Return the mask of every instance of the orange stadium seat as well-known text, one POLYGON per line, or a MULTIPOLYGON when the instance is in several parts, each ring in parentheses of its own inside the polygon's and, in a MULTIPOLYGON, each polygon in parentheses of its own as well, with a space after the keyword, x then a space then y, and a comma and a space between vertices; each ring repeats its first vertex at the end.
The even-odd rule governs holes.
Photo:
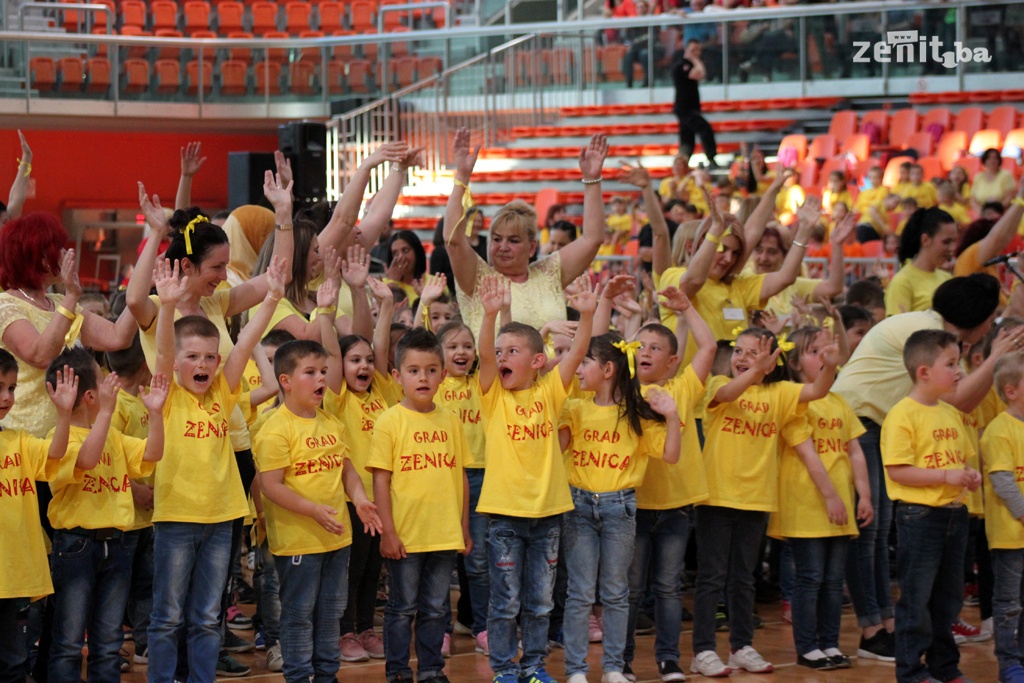
POLYGON ((980 158, 969 156, 962 156, 956 163, 955 165, 962 167, 969 178, 973 178, 982 168, 980 158))
POLYGON ((111 84, 111 65, 109 60, 104 57, 93 57, 86 60, 86 72, 87 76, 86 87, 86 92, 99 94, 108 92, 111 84))
POLYGON ((243 30, 243 20, 245 7, 242 2, 232 0, 221 2, 217 5, 217 30, 222 35, 230 37, 230 33, 239 32, 243 30))
MULTIPOLYGON (((347 59, 351 58, 353 55, 353 46, 349 44, 350 45, 339 45, 332 48, 332 58, 336 60, 347 59)), ((355 32, 347 30, 336 30, 331 33, 332 36, 350 36, 355 35, 355 32)))
POLYGON ((202 67, 200 71, 200 64, 198 60, 192 60, 186 65, 187 83, 187 92, 191 95, 196 95, 200 87, 200 76, 202 81, 202 89, 204 94, 212 93, 213 79, 213 65, 211 60, 203 60, 202 67))
POLYGON ((807 156, 809 159, 816 160, 828 159, 834 156, 837 152, 837 144, 836 137, 832 134, 823 134, 814 138, 808 149, 807 156))
POLYGON ((320 2, 317 6, 317 10, 319 21, 318 25, 320 30, 326 33, 344 29, 343 14, 343 8, 340 2, 330 1, 320 2))
POLYGON ((866 112, 861 119, 858 132, 865 133, 865 128, 866 124, 870 123, 878 127, 880 134, 878 142, 884 145, 888 139, 889 116, 887 111, 881 110, 874 110, 866 112))
POLYGON ((333 60, 328 63, 327 72, 327 90, 329 94, 342 94, 344 91, 345 75, 345 63, 338 60, 333 60))
POLYGON ((934 138, 929 132, 918 132, 910 135, 901 148, 904 149, 912 149, 916 151, 919 157, 928 156, 932 154, 934 147, 934 138))
MULTIPOLYGON (((181 48, 171 47, 162 47, 157 50, 156 59, 172 59, 176 60, 180 58, 181 52, 181 48)), ((153 32, 155 37, 166 38, 183 38, 182 32, 170 29, 160 29, 153 32)))
MULTIPOLYGON (((361 47, 362 53, 365 58, 376 62, 378 55, 378 43, 371 39, 363 44, 361 47)), ((375 28, 370 28, 360 32, 364 35, 375 35, 377 32, 375 28)))
POLYGON ((817 182, 812 187, 821 188, 827 184, 829 176, 832 172, 839 171, 846 175, 847 173, 847 160, 843 157, 835 157, 825 161, 822 165, 817 176, 817 182))
POLYGON ((927 130, 930 125, 934 124, 938 124, 944 132, 951 130, 952 124, 952 115, 949 109, 944 107, 938 107, 928 111, 922 119, 920 123, 920 130, 927 130))
POLYGON ((967 133, 963 131, 950 131, 941 137, 936 153, 943 167, 946 171, 950 170, 960 157, 966 150, 968 146, 968 142, 967 133))
POLYGON ((367 29, 375 28, 376 14, 376 3, 371 0, 354 0, 349 6, 351 28, 358 32, 363 32, 367 29))
POLYGON ((551 48, 553 49, 542 50, 542 59, 546 66, 551 79, 556 85, 568 85, 572 83, 574 70, 573 51, 568 48, 551 48))
POLYGON ((184 4, 184 27, 185 31, 191 34, 195 31, 202 30, 208 30, 211 25, 211 8, 210 3, 205 0, 187 0, 184 4))
MULTIPOLYGON (((252 48, 244 47, 232 47, 228 49, 228 56, 229 60, 240 61, 247 65, 252 59, 252 48)), ((226 37, 230 39, 250 39, 254 37, 253 34, 246 32, 231 32, 226 37)))
MULTIPOLYGON (((144 46, 133 46, 126 48, 127 58, 146 59, 148 54, 149 48, 144 46)), ((149 36, 153 34, 136 26, 123 26, 120 34, 126 36, 149 36)))
POLYGON ((220 92, 224 95, 243 95, 247 94, 247 72, 248 70, 247 63, 239 60, 229 59, 220 63, 220 79, 221 83, 220 92))
MULTIPOLYGON (((388 42, 389 56, 393 58, 404 57, 408 56, 410 52, 409 47, 409 43, 405 41, 388 42)), ((411 30, 409 27, 403 25, 384 30, 393 34, 398 33, 407 32, 411 30)))
POLYGON ((178 22, 178 7, 177 3, 170 0, 153 0, 150 4, 152 23, 152 30, 165 29, 176 30, 178 22))
POLYGON ((180 63, 176 60, 157 60, 154 65, 154 74, 156 85, 156 92, 162 94, 172 94, 176 93, 180 90, 181 80, 180 63))
MULTIPOLYGON (((408 20, 408 11, 384 11, 380 9, 383 15, 383 27, 385 32, 389 32, 400 26, 404 25, 408 20)), ((382 0, 380 6, 407 4, 405 0, 382 0)))
POLYGON ((999 130, 1004 137, 1012 130, 1017 127, 1016 123, 1018 116, 1016 108, 1012 106, 1000 106, 994 108, 989 114, 987 124, 987 128, 999 130))
POLYGON ((84 71, 83 62, 80 57, 65 57, 58 60, 58 68, 61 78, 60 90, 63 92, 81 92, 84 81, 84 71))
MULTIPOLYGON (((317 47, 301 48, 299 59, 303 61, 319 61, 321 57, 321 49, 317 47)), ((326 35, 321 31, 306 30, 299 33, 299 37, 306 39, 321 38, 326 35)))
POLYGON ((1009 156, 1010 151, 1015 147, 1018 149, 1024 149, 1024 128, 1017 128, 1008 132, 1004 141, 1003 152, 1003 156, 1009 156))
MULTIPOLYGON (((288 48, 275 48, 266 48, 266 59, 271 62, 282 63, 288 60, 288 48)), ((285 40, 289 38, 288 32, 268 31, 262 37, 267 39, 278 40, 285 40)))
POLYGON ((255 83, 255 92, 262 95, 269 91, 270 95, 277 95, 281 93, 281 85, 280 81, 281 73, 281 64, 273 61, 260 61, 255 63, 254 67, 255 83))
POLYGON ((981 129, 972 136, 968 151, 970 155, 980 156, 988 148, 1001 149, 1003 145, 1003 135, 999 130, 993 129, 981 129))
POLYGON ((917 163, 922 167, 925 181, 929 182, 936 178, 944 178, 947 171, 944 171, 940 160, 934 156, 920 157, 917 163))
POLYGON ((805 188, 813 188, 817 186, 818 168, 816 161, 811 157, 797 164, 796 170, 799 175, 799 184, 805 188))
POLYGON ((868 135, 861 133, 849 135, 845 138, 840 151, 841 154, 852 154, 856 157, 858 161, 863 161, 869 158, 871 150, 871 144, 868 135))
POLYGON ((145 93, 149 87, 150 66, 147 60, 131 58, 124 61, 123 66, 123 78, 122 80, 124 92, 134 94, 145 93))
POLYGON ((402 57, 388 62, 390 84, 393 84, 400 88, 406 87, 412 84, 416 81, 416 59, 412 57, 402 57))
POLYGON ((603 49, 599 49, 600 61, 600 72, 604 81, 609 82, 621 82, 625 80, 624 75, 621 70, 623 58, 628 50, 626 46, 620 44, 607 45, 603 49))
POLYGON ((907 162, 913 163, 915 161, 912 157, 906 156, 897 156, 889 159, 886 165, 883 175, 883 184, 887 187, 893 187, 897 184, 899 177, 899 168, 902 163, 907 162))
POLYGON ((250 11, 252 19, 252 33, 256 35, 262 35, 268 32, 277 30, 277 24, 278 6, 275 2, 271 2, 267 0, 257 0, 250 6, 250 11))
POLYGON ((916 109, 910 108, 897 111, 890 119, 888 139, 890 145, 898 148, 905 147, 909 137, 918 131, 920 117, 916 109))
POLYGON ((953 130, 962 131, 966 133, 969 140, 975 133, 983 128, 985 113, 980 107, 968 107, 961 110, 956 116, 953 130))
POLYGON ((440 73, 443 69, 443 61, 440 57, 432 56, 425 56, 417 58, 416 70, 418 79, 425 79, 440 73))
POLYGON ((311 21, 312 7, 309 2, 288 2, 285 7, 286 31, 293 34, 297 34, 302 31, 310 29, 312 25, 311 21))
POLYGON ((831 120, 828 133, 838 140, 844 139, 848 136, 857 132, 857 121, 856 112, 851 110, 835 112, 831 120))
POLYGON ((353 59, 348 62, 347 75, 346 81, 349 89, 353 92, 360 93, 365 93, 369 92, 373 74, 370 61, 365 59, 353 59))
MULTIPOLYGON (((94 27, 91 33, 94 35, 117 35, 118 31, 112 28, 110 32, 108 33, 105 27, 94 27)), ((108 53, 107 50, 107 45, 103 44, 99 44, 94 46, 95 51, 94 56, 106 57, 108 53)))
POLYGON ((296 61, 289 64, 289 89, 291 93, 298 95, 313 95, 316 91, 316 73, 319 66, 307 61, 296 61))
POLYGON ((120 5, 122 27, 129 26, 134 26, 143 29, 146 25, 146 20, 147 10, 145 2, 138 0, 121 0, 120 5))

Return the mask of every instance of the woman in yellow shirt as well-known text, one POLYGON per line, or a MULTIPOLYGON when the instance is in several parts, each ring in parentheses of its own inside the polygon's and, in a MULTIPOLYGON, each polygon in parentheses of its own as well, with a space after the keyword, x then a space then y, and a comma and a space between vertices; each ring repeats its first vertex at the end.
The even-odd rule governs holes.
POLYGON ((955 222, 949 214, 939 209, 918 209, 911 215, 900 237, 900 246, 897 254, 899 263, 903 264, 890 283, 886 291, 886 313, 890 316, 908 312, 928 310, 931 306, 933 291, 952 276, 942 268, 954 259, 958 230, 955 222))
POLYGON ((670 465, 679 459, 681 434, 676 403, 669 393, 658 390, 648 391, 644 399, 636 373, 636 349, 614 333, 593 337, 587 354, 577 371, 582 391, 594 392, 593 398, 568 401, 559 431, 560 444, 566 455, 567 471, 574 507, 563 520, 568 586, 563 620, 566 668, 569 683, 584 683, 587 673, 588 617, 596 601, 600 569, 600 594, 603 611, 603 678, 611 680, 610 673, 623 674, 629 610, 629 568, 632 561, 636 522, 636 489, 642 482, 649 457, 661 458, 670 465))
POLYGON ((1014 183, 1012 174, 1001 167, 1002 161, 1001 155, 997 149, 991 148, 984 152, 981 159, 983 168, 974 177, 970 195, 975 211, 980 212, 981 207, 988 202, 1000 202, 1004 207, 1009 204, 1013 196, 1014 183))

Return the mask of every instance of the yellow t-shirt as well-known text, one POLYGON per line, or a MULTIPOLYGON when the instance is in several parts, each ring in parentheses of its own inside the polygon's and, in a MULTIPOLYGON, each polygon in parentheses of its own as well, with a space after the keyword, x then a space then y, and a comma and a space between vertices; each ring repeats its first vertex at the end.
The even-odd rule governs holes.
POLYGON ((799 277, 794 282, 782 291, 769 299, 765 309, 782 318, 787 318, 792 310, 792 300, 794 296, 799 296, 812 303, 815 289, 823 280, 811 278, 799 277))
POLYGON ((985 267, 982 263, 978 255, 981 242, 977 242, 967 247, 955 260, 953 275, 956 277, 964 276, 979 272, 987 273, 997 278, 999 277, 998 267, 994 266, 985 267))
POLYGON ((263 505, 270 550, 276 556, 293 556, 331 552, 352 544, 352 526, 345 501, 342 472, 348 453, 345 428, 338 419, 319 408, 314 419, 296 416, 287 406, 283 406, 266 419, 253 446, 257 468, 261 472, 284 470, 284 486, 313 503, 329 505, 338 511, 335 519, 344 527, 340 536, 329 532, 311 517, 293 512, 277 505, 263 495, 263 505))
POLYGON ((967 435, 958 411, 950 405, 940 401, 936 406, 923 405, 908 397, 898 402, 887 415, 882 425, 881 438, 882 462, 886 469, 885 474, 886 487, 890 498, 895 501, 937 507, 965 500, 963 487, 949 485, 922 487, 905 486, 894 482, 890 477, 888 467, 896 465, 909 465, 921 468, 951 470, 964 469, 975 448, 967 435))
POLYGON ((458 414, 441 406, 428 413, 420 413, 399 404, 388 409, 377 420, 366 468, 391 471, 391 496, 392 516, 397 533, 407 552, 429 552, 445 550, 461 550, 465 548, 462 527, 464 496, 464 461, 468 448, 458 414))
MULTIPOLYGON (((144 439, 148 436, 149 416, 148 411, 139 398, 128 393, 121 389, 118 394, 117 404, 111 420, 110 429, 138 439, 144 439)), ((135 530, 152 526, 152 510, 148 510, 135 506, 135 520, 130 530, 135 530)), ((153 485, 153 474, 138 479, 149 486, 153 485)))
POLYGON ((1013 517, 1006 505, 993 489, 989 476, 991 472, 1003 471, 1013 473, 1019 487, 1024 493, 1024 422, 1003 411, 989 424, 981 438, 981 448, 983 452, 984 472, 983 480, 986 533, 990 549, 1024 549, 1024 523, 1013 517))
POLYGON ((126 531, 134 528, 136 513, 131 491, 130 479, 150 476, 153 472, 155 463, 143 461, 146 445, 146 440, 129 437, 110 428, 99 462, 95 468, 89 471, 77 469, 76 463, 80 449, 90 430, 86 428, 71 426, 68 451, 62 459, 59 472, 50 485, 54 496, 48 507, 48 518, 55 529, 70 529, 78 527, 89 529, 114 528, 126 531))
POLYGON ((324 399, 324 410, 339 419, 344 426, 346 438, 349 448, 348 457, 359 474, 369 499, 373 500, 373 485, 371 473, 364 468, 371 448, 375 422, 379 417, 392 403, 389 399, 389 387, 393 382, 392 378, 375 371, 369 390, 362 393, 357 393, 350 390, 344 381, 339 394, 328 389, 324 399))
POLYGON ((884 216, 885 214, 883 206, 884 200, 891 192, 887 187, 881 187, 868 189, 860 192, 852 208, 853 213, 859 214, 859 221, 862 223, 870 223, 880 235, 890 230, 889 225, 879 225, 873 218, 870 211, 870 207, 876 207, 880 213, 884 216))
POLYGON ((1005 195, 1013 190, 1016 185, 1013 175, 1006 170, 1001 168, 994 179, 989 180, 984 171, 980 171, 974 176, 970 193, 971 198, 979 205, 992 201, 1002 202, 1005 195))
POLYGON ((925 311, 931 308, 934 292, 940 285, 953 277, 943 269, 937 269, 930 273, 919 268, 910 263, 906 263, 893 277, 885 292, 886 315, 891 316, 903 313, 918 311, 925 311))
POLYGON ((930 310, 893 316, 872 327, 862 340, 849 361, 840 372, 832 390, 844 398, 856 415, 866 417, 880 425, 891 408, 909 393, 912 387, 912 382, 903 362, 903 349, 907 340, 914 331, 926 329, 943 330, 943 320, 938 313, 930 310))
POLYGON ((0 565, 0 599, 17 598, 38 599, 53 592, 46 546, 46 538, 41 527, 36 481, 51 481, 58 473, 61 460, 47 458, 51 440, 38 438, 20 430, 4 429, 0 433, 0 551, 5 559, 0 565))
POLYGON ((468 446, 464 467, 477 469, 485 467, 485 445, 487 421, 482 417, 479 379, 477 373, 460 377, 446 376, 439 388, 434 400, 438 407, 450 409, 459 416, 468 446))
POLYGON ((165 433, 164 457, 156 469, 154 487, 154 522, 168 521, 202 523, 216 523, 245 517, 249 511, 236 460, 228 435, 228 419, 239 398, 241 387, 232 392, 222 373, 218 372, 211 386, 204 395, 198 396, 183 388, 172 378, 168 397, 163 410, 165 433))
MULTIPOLYGON (((670 393, 675 400, 680 417, 681 441, 680 460, 674 464, 669 464, 658 458, 649 459, 646 474, 636 493, 638 508, 656 510, 672 509, 700 502, 709 496, 703 458, 700 447, 695 418, 695 409, 704 397, 704 386, 690 365, 686 365, 682 371, 660 388, 670 393)), ((642 392, 646 395, 654 385, 643 385, 642 392)))
POLYGON ((703 215, 707 214, 708 208, 706 200, 702 191, 691 174, 687 174, 680 182, 671 176, 662 180, 658 191, 663 203, 667 203, 670 199, 679 199, 693 205, 703 215))
POLYGON ((557 426, 567 395, 559 372, 553 371, 537 380, 532 387, 519 391, 506 391, 496 377, 488 392, 481 396, 482 413, 488 420, 486 450, 487 469, 478 506, 477 512, 529 518, 540 518, 562 513, 573 509, 564 462, 559 445, 557 426))
MULTIPOLYGON (((958 411, 961 417, 967 439, 971 442, 974 454, 967 459, 967 465, 979 471, 983 469, 979 461, 980 445, 980 435, 985 426, 980 404, 972 412, 968 413, 958 411)), ((984 517, 984 504, 982 487, 972 492, 968 491, 965 503, 971 516, 984 517)))
POLYGON ((619 405, 601 406, 590 400, 569 399, 564 409, 561 425, 569 428, 571 436, 566 453, 566 464, 568 480, 573 487, 596 493, 603 493, 637 488, 643 481, 649 458, 663 458, 665 440, 665 425, 651 420, 642 420, 643 435, 639 436, 630 428, 628 419, 621 415, 619 405))
POLYGON ((632 232, 633 222, 632 216, 628 213, 624 214, 611 214, 606 217, 606 223, 608 227, 618 233, 623 233, 628 234, 632 232))
POLYGON ((715 376, 709 380, 706 392, 709 405, 704 423, 705 443, 703 451, 709 494, 706 504, 745 510, 773 512, 778 509, 778 471, 780 447, 783 441, 795 446, 811 437, 812 431, 805 418, 806 404, 799 402, 801 384, 786 381, 750 386, 737 401, 710 406, 717 391, 731 380, 725 376, 715 376))
POLYGON ((822 193, 822 208, 823 212, 830 215, 834 207, 839 203, 845 203, 848 209, 853 209, 853 201, 850 192, 845 189, 838 192, 834 192, 826 189, 822 193))
POLYGON ((410 307, 419 297, 419 295, 412 284, 408 284, 400 281, 387 278, 383 278, 382 280, 384 284, 400 288, 406 294, 406 302, 410 307))
POLYGON ((775 538, 816 538, 838 536, 857 536, 858 532, 854 499, 854 481, 848 450, 848 443, 865 432, 861 422, 839 395, 831 393, 824 398, 807 404, 806 419, 813 433, 812 438, 816 450, 847 511, 848 522, 840 527, 829 522, 825 503, 803 463, 793 447, 785 447, 779 467, 778 491, 778 511, 771 515, 767 534, 775 538))
MULTIPOLYGON (((749 312, 763 308, 764 303, 760 297, 765 275, 739 273, 728 282, 708 279, 692 300, 694 306, 708 325, 716 339, 733 340, 738 335, 732 331, 737 327, 749 327, 749 312)), ((659 290, 669 286, 678 286, 681 277, 686 271, 686 267, 674 267, 665 270, 660 276, 655 276, 655 285, 659 290)), ((674 331, 677 322, 675 313, 666 307, 661 307, 660 314, 663 325, 674 331)), ((683 363, 689 363, 698 348, 690 335, 683 359, 683 363)))
MULTIPOLYGON (((309 316, 301 311, 287 298, 282 298, 278 303, 273 313, 264 333, 264 337, 275 329, 282 321, 291 316, 297 316, 303 324, 309 323, 309 316)), ((263 303, 259 303, 250 310, 249 315, 249 320, 256 316, 263 303)))
POLYGON ((937 205, 937 190, 934 184, 927 182, 923 182, 918 185, 908 183, 900 187, 897 193, 902 198, 912 198, 916 200, 918 209, 931 208, 937 205))
POLYGON ((938 208, 950 214, 959 227, 963 228, 971 222, 971 220, 965 208, 961 204, 955 203, 943 204, 939 204, 938 208))

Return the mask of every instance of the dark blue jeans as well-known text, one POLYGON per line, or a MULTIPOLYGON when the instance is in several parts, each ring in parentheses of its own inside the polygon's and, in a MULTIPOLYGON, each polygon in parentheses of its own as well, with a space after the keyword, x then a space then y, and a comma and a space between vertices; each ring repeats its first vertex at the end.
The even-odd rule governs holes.
POLYGON ((637 510, 636 533, 632 562, 629 570, 630 598, 625 657, 626 662, 633 662, 635 643, 634 635, 639 607, 645 593, 649 576, 655 600, 655 658, 657 662, 680 659, 679 642, 681 630, 682 605, 680 601, 682 569, 690 530, 690 508, 676 508, 665 510, 637 510))
POLYGON ((917 683, 931 676, 941 681, 949 681, 962 675, 958 667, 960 655, 950 626, 957 620, 963 604, 963 567, 968 531, 968 513, 966 507, 948 508, 899 503, 896 508, 896 521, 898 538, 897 563, 900 597, 896 607, 895 635, 896 639, 896 671, 898 683, 917 683))
POLYGON ((266 648, 271 647, 279 642, 281 614, 280 583, 274 561, 274 557, 270 551, 268 541, 264 540, 263 544, 258 547, 256 554, 256 568, 254 576, 254 582, 256 586, 258 612, 263 629, 266 648))
POLYGON ((488 554, 491 590, 487 625, 491 668, 496 675, 511 674, 526 678, 543 666, 547 652, 548 622, 553 603, 552 595, 557 565, 561 526, 561 514, 537 519, 492 515, 488 533, 488 554), (513 660, 517 653, 517 621, 521 611, 523 654, 517 665, 513 660))
POLYGON ((795 587, 791 600, 794 641, 798 655, 804 655, 816 649, 825 650, 838 647, 842 613, 842 597, 848 536, 818 538, 788 538, 795 567, 795 587))
POLYGON ((154 570, 153 547, 153 527, 148 527, 128 533, 138 538, 132 569, 128 607, 136 653, 140 653, 148 649, 148 630, 153 603, 153 582, 154 570))
POLYGON ((1024 635, 1024 612, 1020 603, 1024 595, 1024 549, 993 549, 991 553, 994 578, 993 617, 995 651, 1000 671, 1012 665, 1024 663, 1024 651, 1021 647, 1021 639, 1024 635))
POLYGON ((24 623, 18 623, 18 617, 20 610, 28 604, 28 598, 5 598, 0 600, 0 683, 24 683, 27 673, 28 646, 24 623))
POLYGON ((384 617, 385 674, 389 682, 401 676, 406 680, 411 679, 410 650, 413 639, 413 623, 415 619, 415 647, 418 663, 417 680, 424 681, 440 675, 445 667, 441 652, 446 626, 452 572, 456 565, 457 552, 452 550, 415 553, 409 553, 406 558, 397 560, 387 559, 389 595, 384 617))
POLYGON ((469 483, 469 513, 470 535, 473 542, 473 550, 463 559, 469 586, 470 600, 473 616, 473 630, 474 636, 486 630, 490 589, 487 550, 487 538, 489 519, 486 515, 476 512, 484 476, 484 468, 467 468, 465 472, 469 483))
POLYGON ((89 682, 120 683, 120 649, 123 644, 123 621, 129 593, 132 563, 138 537, 130 534, 107 540, 95 540, 90 532, 75 533, 56 528, 53 539, 52 570, 54 586, 54 614, 49 664, 49 680, 63 682, 81 680, 82 651, 88 631, 89 653, 87 668, 89 682))
POLYGON ((301 682, 326 683, 335 681, 340 662, 340 621, 346 607, 350 546, 333 551, 297 556, 274 556, 274 562, 280 582, 280 639, 284 679, 290 683, 301 682))
POLYGON ((871 487, 872 503, 875 514, 873 522, 861 529, 859 536, 851 541, 847 556, 846 579, 859 627, 875 626, 893 616, 890 580, 888 539, 892 521, 892 502, 889 498, 886 489, 880 447, 881 425, 861 416, 861 421, 866 430, 858 439, 864 453, 871 487))

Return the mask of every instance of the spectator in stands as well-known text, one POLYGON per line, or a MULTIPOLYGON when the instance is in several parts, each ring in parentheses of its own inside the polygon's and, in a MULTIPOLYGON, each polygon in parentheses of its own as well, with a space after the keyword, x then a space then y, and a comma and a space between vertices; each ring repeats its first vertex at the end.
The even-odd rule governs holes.
POLYGON ((7 203, 0 202, 0 225, 21 216, 27 192, 32 166, 33 155, 25 137, 20 130, 17 131, 21 145, 21 155, 18 160, 18 168, 7 199, 7 203))
POLYGON ((495 272, 511 280, 513 320, 539 328, 549 321, 566 319, 566 311, 562 294, 564 288, 585 272, 593 260, 603 240, 604 230, 604 208, 601 192, 601 175, 608 148, 605 136, 595 135, 579 157, 584 189, 583 230, 579 238, 549 257, 531 264, 530 259, 537 249, 537 217, 532 208, 523 202, 515 201, 506 205, 493 217, 490 228, 489 263, 472 252, 463 228, 465 219, 462 204, 479 151, 471 150, 469 130, 459 129, 454 139, 455 183, 445 213, 445 237, 454 272, 459 308, 467 325, 478 335, 483 316, 483 308, 476 289, 482 275, 495 272))
POLYGON ((565 220, 567 215, 566 207, 564 204, 556 203, 549 206, 543 227, 547 229, 551 228, 554 224, 565 220))
POLYGON ((421 279, 427 268, 427 260, 424 248, 417 234, 410 230, 401 230, 393 233, 388 243, 386 269, 385 276, 382 281, 386 284, 399 286, 405 293, 407 301, 411 304, 418 298, 422 283, 421 279))
MULTIPOLYGON (((629 45, 629 49, 623 58, 622 71, 627 89, 633 87, 634 73, 634 64, 640 64, 643 75, 641 87, 648 87, 650 80, 650 68, 651 54, 653 50, 653 63, 657 65, 665 56, 665 47, 661 44, 659 31, 656 27, 648 28, 645 27, 625 30, 625 34, 629 45)), ((652 13, 647 0, 634 0, 638 16, 645 16, 652 13)))
POLYGON ((966 171, 961 165, 956 165, 950 171, 947 177, 955 193, 954 201, 966 208, 970 208, 971 185, 966 171))
POLYGON ((937 193, 937 206, 951 215, 954 219, 959 229, 963 230, 970 221, 966 208, 962 205, 956 202, 956 191, 951 182, 943 180, 937 183, 936 187, 937 193))
MULTIPOLYGON (((1010 244, 1016 234, 1017 228, 1024 214, 1024 205, 1020 201, 1011 203, 1009 209, 996 221, 980 219, 970 224, 964 232, 956 252, 957 259, 954 269, 954 275, 966 275, 976 272, 986 272, 998 277, 998 270, 996 266, 984 267, 984 263, 1004 252, 1010 244)), ((1017 186, 1017 198, 1024 198, 1024 178, 1017 186)))
MULTIPOLYGON (((702 23, 687 23, 684 27, 682 37, 684 46, 691 41, 695 41, 703 45, 708 43, 712 43, 716 41, 718 37, 718 29, 716 24, 700 22, 702 23)), ((691 0, 688 8, 683 10, 683 15, 688 18, 693 19, 695 14, 701 14, 708 4, 707 0, 691 0)))
POLYGON ((862 243, 879 239, 891 231, 884 201, 889 194, 889 189, 883 185, 883 171, 880 166, 870 168, 867 174, 867 186, 860 191, 853 206, 853 212, 859 216, 859 222, 857 228, 857 239, 862 243))
POLYGON ((890 316, 908 312, 929 310, 933 294, 939 286, 950 278, 950 274, 941 268, 955 257, 955 248, 959 234, 955 223, 949 214, 936 208, 917 210, 909 219, 901 235, 898 259, 902 266, 893 278, 886 291, 886 313, 890 316))
MULTIPOLYGON (((454 291, 454 278, 450 260, 444 240, 444 217, 438 219, 433 238, 433 249, 430 254, 429 269, 430 274, 444 274, 450 291, 454 291)), ((467 238, 473 250, 482 258, 487 259, 487 237, 480 234, 484 227, 484 214, 478 206, 473 206, 467 212, 467 220, 472 220, 471 235, 467 238)))
POLYGON ((793 168, 787 168, 782 171, 784 183, 776 199, 775 210, 777 219, 784 225, 789 225, 793 223, 796 217, 796 213, 803 204, 806 198, 805 190, 799 185, 799 176, 793 168))
POLYGON ((675 90, 675 101, 673 110, 679 122, 679 153, 691 156, 694 150, 696 136, 700 137, 701 143, 710 167, 717 168, 716 156, 717 148, 713 129, 701 113, 699 90, 699 82, 705 78, 706 70, 701 59, 701 44, 696 41, 689 41, 672 59, 671 72, 675 90))
POLYGON ((851 206, 853 202, 852 198, 849 192, 847 180, 845 172, 840 170, 830 172, 827 187, 823 190, 821 198, 822 209, 824 214, 831 216, 833 212, 833 207, 838 203, 845 203, 847 207, 851 206))
MULTIPOLYGON (((672 199, 665 204, 662 212, 668 227, 670 241, 674 238, 678 227, 685 221, 690 221, 699 224, 699 220, 694 222, 693 219, 698 218, 695 207, 688 206, 678 199, 672 199)), ((638 233, 638 256, 644 269, 651 273, 652 263, 653 230, 651 224, 647 222, 638 233)), ((688 238, 692 241, 693 235, 688 238)))
POLYGON ((971 199, 976 209, 980 207, 987 202, 996 201, 1000 202, 1005 206, 1009 205, 1013 197, 1015 183, 1012 174, 1001 167, 1002 157, 997 149, 989 148, 983 153, 981 159, 983 168, 975 175, 971 188, 971 199))
POLYGON ((933 184, 924 180, 924 168, 919 163, 912 163, 908 171, 908 182, 899 184, 897 192, 903 199, 912 198, 916 201, 917 208, 926 209, 931 208, 937 205, 937 191, 933 184))

